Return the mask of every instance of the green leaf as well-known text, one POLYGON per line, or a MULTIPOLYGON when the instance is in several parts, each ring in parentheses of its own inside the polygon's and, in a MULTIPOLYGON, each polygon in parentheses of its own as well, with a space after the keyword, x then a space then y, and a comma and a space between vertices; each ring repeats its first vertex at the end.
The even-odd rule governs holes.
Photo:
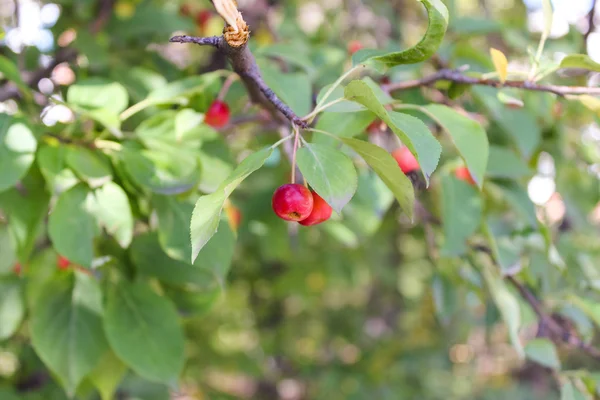
POLYGON ((31 336, 33 347, 42 360, 58 377, 68 394, 72 397, 81 380, 93 370, 107 349, 106 343, 102 330, 101 318, 102 314, 102 296, 99 284, 93 277, 80 273, 65 275, 61 273, 61 278, 50 282, 44 289, 33 308, 31 318, 31 336))
POLYGON ((37 143, 36 139, 27 123, 20 119, 14 118, 6 114, 0 114, 0 192, 12 187, 26 174, 34 160, 37 143))
POLYGON ((49 195, 45 190, 41 175, 34 173, 38 170, 32 169, 31 173, 26 176, 22 181, 23 192, 16 189, 11 189, 0 193, 0 208, 3 209, 8 219, 8 227, 19 258, 23 262, 28 259, 34 248, 35 243, 42 231, 44 224, 44 220, 47 216, 50 199, 49 195))
MULTIPOLYGON (((325 112, 320 115, 315 128, 320 130, 325 131, 340 137, 353 137, 364 132, 369 125, 375 118, 370 111, 360 111, 346 114, 331 112, 325 112)), ((313 143, 326 144, 336 144, 335 139, 329 137, 318 133, 313 134, 313 143)))
POLYGON ((307 144, 297 151, 297 164, 300 170, 312 188, 339 214, 344 206, 348 203, 356 191, 358 182, 356 170, 350 158, 340 151, 325 145, 313 144, 307 144))
POLYGON ((353 57, 353 64, 355 65, 372 61, 382 64, 388 67, 405 64, 415 64, 429 59, 439 48, 443 40, 448 24, 449 15, 446 7, 441 0, 420 0, 427 10, 428 18, 428 28, 423 38, 415 46, 403 51, 383 54, 379 51, 375 53, 371 50, 362 50, 356 53, 353 57))
POLYGON ((520 151, 525 157, 529 158, 538 147, 542 138, 542 133, 539 124, 534 116, 526 109, 511 109, 505 106, 497 97, 497 91, 495 88, 481 87, 474 87, 471 91, 482 103, 492 116, 494 120, 502 129, 515 143, 520 151))
POLYGON ((158 236, 161 247, 170 257, 181 261, 188 262, 191 258, 191 249, 189 231, 194 206, 191 204, 177 201, 174 197, 160 196, 153 196, 153 202, 158 218, 158 236))
POLYGON ((112 351, 108 351, 103 356, 95 369, 89 376, 90 380, 98 390, 102 400, 112 400, 115 393, 127 370, 126 366, 122 363, 112 351))
POLYGON ((573 383, 567 382, 561 386, 560 395, 560 400, 586 400, 589 398, 583 394, 573 383))
POLYGON ((427 111, 442 127, 450 136, 474 179, 480 188, 484 185, 484 175, 487 168, 489 149, 488 139, 485 131, 478 122, 460 114, 454 110, 446 106, 442 105, 433 104, 425 107, 427 111))
POLYGON ((185 192, 191 189, 198 181, 200 177, 200 164, 196 156, 167 148, 162 151, 154 150, 135 150, 126 148, 119 153, 120 158, 124 165, 126 171, 138 185, 155 193, 162 194, 177 194, 185 192))
POLYGON ((535 207, 532 202, 525 188, 523 188, 513 183, 514 184, 506 184, 502 185, 503 194, 504 194, 507 200, 523 218, 523 219, 527 221, 531 227, 537 227, 538 223, 535 207))
POLYGON ((82 80, 70 86, 67 92, 67 102, 74 105, 81 107, 88 110, 99 109, 104 109, 118 115, 122 111, 127 107, 129 99, 127 91, 121 84, 100 78, 89 78, 91 79, 82 80))
POLYGON ((561 365, 555 346, 549 339, 542 338, 538 339, 535 339, 528 342, 525 347, 525 353, 528 358, 546 367, 557 370, 560 369, 561 365))
POLYGON ((519 303, 516 297, 507 287, 504 280, 497 271, 494 270, 494 266, 490 265, 482 265, 482 274, 486 282, 488 288, 496 306, 500 312, 507 326, 511 342, 520 358, 525 358, 525 353, 518 334, 521 323, 521 312, 519 303))
MULTIPOLYGON (((365 77, 360 80, 371 88, 379 103, 386 105, 393 103, 395 100, 387 93, 383 91, 379 85, 369 77, 365 77)), ((344 113, 353 113, 366 110, 364 106, 347 100, 344 100, 327 108, 327 112, 344 113)), ((339 101, 341 99, 345 97, 345 88, 341 85, 336 87, 332 93, 328 97, 327 102, 339 101)), ((317 104, 321 104, 324 96, 328 91, 332 85, 328 85, 323 88, 317 97, 317 104)))
POLYGON ((65 159, 66 163, 75 173, 78 176, 92 188, 100 187, 112 179, 112 171, 109 163, 105 156, 89 149, 77 146, 73 146, 68 148, 65 159))
POLYGON ((487 175, 492 177, 501 178, 512 178, 514 179, 532 176, 534 172, 530 169, 526 163, 512 151, 506 148, 497 146, 491 146, 489 150, 489 157, 487 169, 487 175))
MULTIPOLYGON (((229 223, 222 218, 217 231, 211 239, 202 249, 199 253, 194 264, 194 268, 199 268, 200 270, 209 272, 212 276, 216 277, 222 287, 232 263, 235 249, 236 237, 229 223)), ((209 285, 204 285, 208 287, 209 285)))
POLYGON ((196 112, 191 109, 184 109, 178 112, 171 110, 161 112, 145 120, 136 128, 135 133, 141 140, 147 148, 154 150, 161 151, 167 146, 172 146, 174 151, 185 152, 189 152, 199 148, 202 143, 203 139, 209 139, 217 135, 215 131, 210 127, 202 123, 204 119, 204 115, 196 112))
POLYGON ((101 125, 105 127, 108 131, 116 137, 120 138, 123 136, 120 130, 121 126, 121 122, 119 116, 115 113, 109 109, 101 108, 89 110, 81 109, 83 108, 74 107, 74 111, 97 122, 101 125))
POLYGON ((392 192, 403 210, 411 219, 413 218, 414 204, 415 199, 414 194, 414 190, 411 182, 402 172, 394 158, 385 150, 380 147, 365 141, 350 138, 346 138, 341 140, 360 155, 364 160, 375 172, 392 192))
POLYGON ((104 328, 109 342, 115 354, 138 374, 149 381, 167 383, 175 382, 183 367, 184 361, 184 336, 175 308, 167 299, 156 294, 147 285, 140 283, 133 284, 121 281, 109 291, 104 321, 104 328))
POLYGON ((600 64, 592 60, 588 55, 582 54, 572 54, 574 55, 569 55, 562 59, 559 68, 580 68, 589 70, 597 72, 600 72, 600 64))
POLYGON ((9 338, 16 332, 24 318, 25 312, 25 306, 22 291, 21 283, 19 279, 15 277, 7 277, 5 278, 0 278, 0 341, 3 341, 9 338))
POLYGON ((441 153, 441 146, 424 123, 417 118, 406 114, 394 112, 388 112, 378 99, 371 87, 363 81, 351 81, 345 89, 345 97, 348 99, 363 105, 378 116, 381 120, 387 124, 392 130, 410 150, 412 154, 416 157, 427 182, 429 182, 429 178, 437 166, 441 153))
POLYGON ((194 76, 171 82, 152 91, 144 102, 146 106, 157 104, 179 103, 181 100, 202 92, 207 87, 216 82, 223 74, 221 71, 216 71, 210 73, 194 76))
POLYGON ((596 325, 600 327, 600 303, 584 298, 574 294, 568 294, 567 298, 570 303, 574 305, 580 309, 593 320, 596 325))
POLYGON ((492 225, 489 220, 482 223, 482 228, 488 239, 489 245, 494 258, 497 262, 503 275, 508 276, 515 275, 518 271, 515 270, 521 267, 520 257, 521 257, 522 248, 517 241, 510 237, 495 235, 490 226, 492 225))
POLYGON ((60 195, 54 208, 49 217, 49 225, 48 223, 49 236, 56 251, 71 261, 84 267, 90 268, 94 254, 93 242, 97 228, 92 205, 93 199, 90 192, 84 185, 80 184, 68 190, 60 195))
POLYGON ((214 193, 200 197, 195 205, 192 217, 191 226, 192 262, 194 262, 201 250, 215 233, 218 227, 221 213, 225 201, 243 180, 252 173, 262 167, 265 162, 271 155, 273 151, 273 147, 268 147, 246 157, 214 193))
POLYGON ((133 237, 134 223, 132 212, 127 194, 120 186, 113 182, 109 182, 102 187, 94 191, 95 201, 93 204, 93 213, 96 217, 99 225, 103 227, 110 235, 114 236, 116 240, 123 248, 127 248, 131 242, 133 237))
POLYGON ((44 146, 40 148, 37 154, 37 163, 50 191, 53 193, 60 193, 70 188, 79 182, 72 170, 67 168, 66 163, 66 155, 68 150, 67 146, 44 146))
MULTIPOLYGON (((0 276, 4 275, 8 275, 13 273, 13 269, 17 260, 16 249, 11 236, 8 225, 0 223, 0 254, 2 255, 0 258, 0 276)), ((0 209, 1 207, 1 201, 0 203, 0 209)))
POLYGON ((316 71, 310 59, 309 49, 304 42, 300 41, 292 44, 288 43, 277 43, 266 46, 262 46, 258 48, 255 54, 263 56, 270 56, 278 59, 282 59, 289 63, 297 66, 303 69, 310 76, 314 75, 316 71))
MULTIPOLYGON (((135 237, 130 248, 129 253, 138 273, 142 276, 156 278, 165 283, 171 285, 175 285, 179 287, 191 287, 203 290, 214 287, 216 283, 216 276, 206 270, 202 269, 190 264, 188 259, 184 262, 170 258, 162 249, 159 243, 158 236, 155 232, 147 232, 135 237)), ((201 260, 197 259, 196 263, 201 265, 201 260)), ((216 237, 221 232, 217 232, 216 237)))
POLYGON ((480 196, 474 187, 463 181, 458 179, 451 175, 447 175, 442 178, 442 208, 443 228, 445 240, 442 253, 448 256, 454 256, 462 254, 467 250, 466 241, 470 236, 476 232, 481 223, 482 211, 482 201, 480 196))
POLYGON ((282 73, 273 68, 263 68, 262 70, 264 79, 267 84, 283 102, 287 104, 297 115, 303 116, 310 112, 312 103, 312 91, 310 79, 306 73, 282 73))
POLYGON ((0 55, 0 71, 6 79, 13 82, 19 89, 23 93, 29 98, 31 98, 31 90, 27 84, 23 80, 19 72, 19 69, 16 64, 5 56, 0 55))

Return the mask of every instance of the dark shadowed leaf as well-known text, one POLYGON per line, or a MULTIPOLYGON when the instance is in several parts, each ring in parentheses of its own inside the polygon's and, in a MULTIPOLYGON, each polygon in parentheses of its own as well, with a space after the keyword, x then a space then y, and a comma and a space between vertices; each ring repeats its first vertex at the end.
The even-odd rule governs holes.
POLYGON ((486 174, 491 177, 504 178, 521 178, 533 175, 534 171, 532 171, 524 161, 514 152, 506 148, 497 146, 491 146, 489 150, 489 159, 486 174))
POLYGON ((449 175, 442 177, 442 211, 444 238, 444 245, 441 253, 450 256, 454 256, 462 254, 467 250, 466 241, 480 226, 482 214, 482 201, 480 195, 474 187, 463 181, 456 179, 454 176, 449 175))
POLYGON ((380 147, 364 141, 349 138, 342 141, 356 152, 357 152, 382 180, 395 196, 404 212, 412 219, 414 207, 414 190, 411 181, 402 172, 394 158, 386 151, 380 147))
POLYGON ((486 132, 478 122, 465 116, 446 106, 442 105, 433 104, 425 107, 428 112, 429 112, 451 137, 456 147, 466 164, 473 178, 481 189, 483 185, 485 172, 487 168, 489 151, 489 145, 486 132))
POLYGON ((153 196, 153 202, 158 218, 158 237, 162 248, 170 257, 188 263, 191 258, 191 248, 189 230, 194 204, 178 201, 174 197, 166 196, 153 196))

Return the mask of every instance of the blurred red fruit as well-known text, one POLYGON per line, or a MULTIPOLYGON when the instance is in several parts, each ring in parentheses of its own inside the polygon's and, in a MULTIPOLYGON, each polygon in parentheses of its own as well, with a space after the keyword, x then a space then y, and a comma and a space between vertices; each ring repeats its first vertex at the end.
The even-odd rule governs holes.
POLYGON ((309 217, 312 211, 314 203, 313 197, 309 189, 299 184, 287 184, 278 188, 275 192, 272 199, 272 207, 277 216, 288 221, 301 221, 309 217))
POLYGON ((470 184, 475 185, 475 181, 469 171, 467 167, 462 166, 455 169, 454 173, 457 178, 466 182, 470 184))
POLYGON ((319 224, 326 221, 331 217, 332 211, 331 206, 315 192, 311 191, 313 199, 313 208, 311 214, 305 219, 298 222, 304 226, 310 226, 319 224))
POLYGON ((418 161, 407 147, 402 147, 393 151, 392 155, 397 162, 403 173, 407 174, 420 168, 418 161))
POLYGON ((352 41, 350 41, 348 45, 348 51, 350 55, 352 55, 363 48, 363 44, 358 41, 354 40, 352 41))
POLYGON ((58 269, 63 270, 67 270, 69 267, 71 263, 70 262, 68 259, 62 256, 58 255, 57 260, 57 265, 58 269))
POLYGON ((211 11, 205 10, 201 10, 203 11, 199 11, 196 15, 196 21, 199 27, 202 29, 206 26, 207 23, 210 19, 212 15, 211 11))
POLYGON ((228 105, 224 102, 217 100, 215 100, 210 106, 205 115, 205 123, 214 128, 219 128, 223 127, 228 124, 230 116, 230 111, 228 105))

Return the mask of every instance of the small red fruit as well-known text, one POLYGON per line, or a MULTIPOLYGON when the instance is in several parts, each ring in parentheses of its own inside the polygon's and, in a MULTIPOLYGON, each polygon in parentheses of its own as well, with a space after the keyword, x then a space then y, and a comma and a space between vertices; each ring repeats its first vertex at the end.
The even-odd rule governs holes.
POLYGON ((232 205, 229 205, 231 206, 225 208, 231 228, 235 231, 237 231, 241 222, 242 217, 242 213, 241 212, 236 206, 232 205))
POLYGON ((272 207, 275 213, 281 218, 288 221, 301 221, 309 217, 313 209, 314 202, 313 197, 309 189, 299 184, 287 184, 278 188, 275 192, 272 199, 272 207))
POLYGON ((332 209, 330 205, 315 192, 311 191, 313 198, 313 207, 312 211, 309 216, 305 219, 298 223, 304 226, 310 226, 319 224, 326 221, 330 218, 332 213, 332 209))
POLYGON ((407 147, 402 147, 393 151, 392 155, 397 162, 403 173, 407 174, 420 168, 418 161, 407 147))
POLYGON ((380 120, 376 120, 370 124, 367 128, 367 133, 370 134, 376 134, 386 130, 387 129, 387 125, 380 120))
POLYGON ((228 124, 230 116, 230 111, 228 105, 224 102, 217 100, 215 100, 210 106, 205 115, 205 122, 210 126, 215 128, 219 128, 223 127, 228 124))
POLYGON ((58 269, 63 270, 67 270, 69 267, 71 263, 70 262, 68 259, 62 256, 58 255, 57 260, 57 265, 58 269))
POLYGON ((351 56, 352 55, 363 48, 363 44, 356 40, 355 40, 348 42, 348 52, 351 56))
POLYGON ((208 10, 201 10, 203 11, 199 11, 196 15, 196 21, 198 25, 201 29, 203 29, 208 21, 211 17, 212 15, 210 11, 208 10))
POLYGON ((18 261, 13 267, 13 272, 17 275, 21 275, 22 271, 22 266, 18 261))
POLYGON ((472 185, 475 185, 475 182, 467 167, 462 166, 455 169, 454 173, 457 178, 466 182, 472 185))

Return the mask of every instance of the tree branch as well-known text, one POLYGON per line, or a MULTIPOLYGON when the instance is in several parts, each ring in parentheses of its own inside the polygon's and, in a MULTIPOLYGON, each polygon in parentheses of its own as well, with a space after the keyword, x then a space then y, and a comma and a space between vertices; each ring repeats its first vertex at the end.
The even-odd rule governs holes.
POLYGON ((259 68, 254 57, 246 43, 239 46, 232 45, 230 40, 226 36, 214 37, 195 37, 185 35, 172 37, 169 42, 184 43, 192 43, 200 45, 206 45, 215 47, 219 51, 226 55, 230 62, 234 71, 239 75, 247 90, 251 99, 255 103, 260 104, 272 113, 278 120, 288 120, 294 124, 302 128, 306 128, 308 124, 295 114, 293 110, 282 101, 264 81, 259 68))
POLYGON ((584 94, 591 95, 600 95, 600 87, 578 87, 551 85, 544 85, 526 81, 507 81, 503 83, 497 80, 477 78, 464 75, 460 71, 447 69, 443 69, 431 75, 419 79, 388 84, 381 86, 383 90, 390 92, 409 89, 418 87, 427 86, 439 81, 446 81, 465 84, 487 86, 498 88, 508 87, 527 90, 553 93, 560 96, 571 95, 580 95, 584 94))
POLYGON ((180 43, 194 43, 194 44, 211 46, 219 48, 222 44, 223 37, 216 36, 206 37, 196 37, 184 35, 179 36, 175 36, 170 39, 169 42, 180 43))
POLYGON ((576 347, 580 349, 591 357, 597 360, 600 360, 600 350, 582 341, 578 336, 574 335, 565 327, 558 323, 556 319, 552 316, 547 314, 543 309, 543 307, 539 300, 522 284, 512 276, 505 277, 510 284, 517 289, 523 299, 527 301, 533 309, 541 323, 549 330, 555 340, 558 339, 569 345, 576 347))
MULTIPOLYGON (((54 58, 48 66, 41 68, 34 72, 24 79, 27 85, 35 89, 39 81, 44 78, 50 76, 56 66, 64 62, 69 62, 75 59, 77 54, 76 50, 69 48, 61 48, 56 54, 54 58)), ((0 88, 0 102, 2 102, 11 99, 15 99, 20 96, 20 92, 17 86, 13 82, 9 82, 0 88)))
POLYGON ((235 0, 211 0, 215 8, 226 23, 223 36, 202 38, 187 36, 177 36, 170 39, 171 42, 184 43, 194 43, 200 45, 209 45, 215 47, 220 52, 226 55, 230 62, 234 71, 239 75, 247 90, 252 101, 265 107, 277 119, 283 121, 288 120, 298 127, 305 128, 309 125, 295 114, 293 110, 277 97, 273 91, 264 81, 254 57, 247 45, 250 34, 249 28, 238 9, 235 0))

